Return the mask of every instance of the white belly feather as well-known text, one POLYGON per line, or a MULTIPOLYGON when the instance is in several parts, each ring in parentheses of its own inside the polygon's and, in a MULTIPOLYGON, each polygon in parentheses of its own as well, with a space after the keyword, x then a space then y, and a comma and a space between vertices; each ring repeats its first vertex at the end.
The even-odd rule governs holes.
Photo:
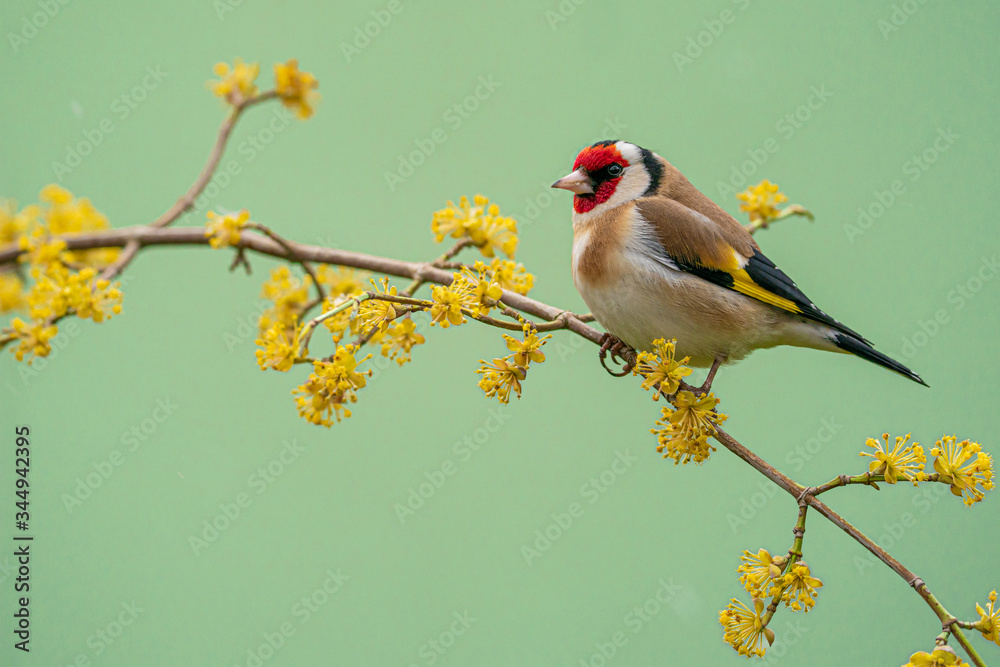
POLYGON ((593 230, 585 228, 576 229, 573 248, 573 275, 576 286, 597 320, 611 333, 638 350, 649 350, 655 338, 677 339, 677 357, 689 356, 691 366, 709 366, 718 355, 732 362, 740 360, 756 349, 788 344, 829 349, 831 345, 824 335, 826 327, 812 323, 683 271, 656 250, 658 242, 641 218, 633 215, 623 244, 607 258, 609 277, 597 285, 589 283, 578 270, 580 259, 590 241, 593 230))

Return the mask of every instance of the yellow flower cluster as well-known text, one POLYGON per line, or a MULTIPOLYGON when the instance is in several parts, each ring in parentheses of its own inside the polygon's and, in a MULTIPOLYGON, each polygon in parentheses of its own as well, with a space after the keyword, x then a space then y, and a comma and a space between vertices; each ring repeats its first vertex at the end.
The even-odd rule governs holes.
POLYGON ((980 631, 984 639, 988 640, 1000 645, 1000 607, 996 607, 997 597, 997 593, 994 589, 988 596, 989 602, 985 610, 977 603, 975 608, 981 619, 974 624, 976 629, 980 631))
MULTIPOLYGON (((397 318, 396 304, 388 301, 369 299, 359 305, 356 317, 360 330, 365 333, 371 333, 373 329, 376 334, 383 334, 388 328, 390 323, 397 318)), ((396 296, 397 290, 396 286, 389 287, 389 277, 383 277, 380 283, 376 283, 373 278, 370 282, 376 294, 388 296, 396 296)))
POLYGON ((208 211, 205 234, 211 247, 217 249, 238 245, 241 239, 241 230, 246 227, 249 220, 249 212, 245 208, 237 213, 228 213, 220 215, 212 211, 208 211))
POLYGON ((381 350, 382 356, 393 359, 401 366, 411 360, 411 351, 414 346, 425 343, 424 335, 416 332, 416 325, 411 318, 406 317, 396 321, 387 329, 383 338, 381 350))
POLYGON ((770 592, 772 597, 777 597, 789 607, 796 611, 801 610, 807 613, 815 604, 815 599, 818 595, 817 589, 823 586, 821 580, 812 576, 808 567, 804 561, 798 560, 790 566, 782 577, 776 580, 770 592))
MULTIPOLYGON (((327 297, 323 304, 323 312, 329 312, 344 304, 350 299, 363 293, 370 278, 369 273, 346 267, 331 267, 323 264, 316 271, 317 279, 327 290, 327 297)), ((352 318, 352 313, 346 309, 334 316, 324 319, 324 323, 331 333, 334 343, 339 343, 347 333, 357 334, 359 328, 358 321, 352 318)), ((372 338, 378 338, 378 334, 372 338)))
POLYGON ((685 464, 692 460, 696 463, 703 463, 715 448, 708 443, 708 438, 716 434, 716 426, 724 422, 728 417, 716 411, 719 400, 711 393, 697 397, 691 391, 678 391, 673 403, 674 409, 665 405, 661 410, 662 418, 655 423, 661 429, 650 429, 658 438, 657 451, 663 453, 664 457, 673 459, 676 466, 679 462, 685 464))
POLYGON ((305 383, 293 390, 299 415, 314 424, 330 427, 335 422, 352 415, 347 406, 357 401, 357 390, 365 387, 368 379, 372 374, 371 370, 359 372, 356 366, 371 358, 371 354, 358 361, 354 355, 355 349, 354 345, 340 346, 330 360, 318 360, 314 362, 314 370, 305 383))
POLYGON ((763 645, 765 638, 769 646, 774 643, 775 633, 766 625, 770 618, 765 618, 765 609, 763 601, 756 597, 752 601, 755 608, 751 609, 739 600, 733 598, 728 606, 719 613, 719 622, 724 626, 724 640, 736 649, 740 655, 763 657, 766 649, 763 645))
POLYGON ((960 667, 967 664, 960 659, 951 647, 945 645, 935 647, 931 653, 921 651, 912 654, 908 662, 901 667, 960 667))
POLYGON ((787 559, 786 557, 774 557, 763 548, 755 555, 746 550, 741 557, 741 565, 736 569, 740 574, 740 580, 746 589, 753 597, 762 598, 768 594, 773 586, 775 581, 780 577, 787 559))
POLYGON ((729 606, 720 612, 720 621, 725 628, 724 640, 742 655, 763 657, 765 651, 761 639, 766 638, 770 644, 774 639, 774 634, 766 627, 771 620, 772 612, 764 613, 764 598, 771 597, 774 606, 781 602, 795 611, 807 612, 814 606, 818 588, 824 584, 812 575, 804 561, 794 560, 790 563, 787 556, 773 556, 765 549, 761 549, 755 554, 744 550, 738 570, 740 581, 753 598, 755 610, 751 610, 736 599, 732 600, 729 606))
POLYGON ((494 279, 502 289, 521 294, 526 296, 533 286, 534 279, 533 275, 527 272, 523 264, 508 260, 496 258, 491 262, 489 269, 494 279))
POLYGON ((287 327, 283 322, 275 321, 270 327, 263 332, 255 342, 259 349, 254 352, 261 370, 272 369, 283 372, 290 370, 298 358, 297 344, 300 327, 287 327))
POLYGON ((38 268, 31 270, 36 282, 28 293, 27 300, 31 316, 39 320, 56 319, 72 311, 79 317, 99 323, 112 314, 120 314, 122 294, 117 283, 113 285, 107 280, 98 278, 96 270, 89 266, 75 273, 62 264, 56 263, 50 265, 44 273, 38 268))
POLYGON ((956 436, 943 436, 930 451, 935 458, 933 466, 941 481, 950 484, 952 494, 963 498, 967 507, 983 499, 985 490, 994 489, 992 460, 989 455, 981 451, 981 444, 965 440, 958 442, 956 436))
POLYGON ((788 201, 786 196, 780 192, 778 186, 765 179, 757 185, 749 188, 745 191, 737 194, 737 198, 744 203, 740 204, 740 210, 749 213, 751 222, 766 222, 777 217, 780 212, 775 206, 788 201))
POLYGON ((895 437, 895 446, 890 449, 888 433, 883 433, 883 443, 873 438, 867 439, 866 446, 871 447, 873 452, 861 452, 859 456, 867 456, 873 459, 869 465, 869 472, 874 475, 884 475, 885 482, 889 484, 895 484, 900 477, 912 482, 915 486, 923 477, 922 472, 926 460, 922 447, 917 443, 907 444, 910 438, 910 434, 895 437))
MULTIPOLYGON (((57 334, 57 327, 38 321, 27 323, 19 318, 14 318, 11 322, 11 332, 18 344, 18 346, 10 348, 18 361, 23 361, 25 356, 32 354, 38 357, 46 357, 51 351, 49 340, 57 334)), ((31 359, 26 363, 31 364, 31 359)))
POLYGON ((17 242, 23 252, 19 260, 42 269, 57 261, 76 266, 102 268, 113 262, 119 253, 117 248, 104 248, 75 251, 67 251, 65 241, 58 237, 110 228, 107 218, 95 208, 88 198, 75 198, 68 190, 51 183, 41 190, 39 197, 41 203, 28 205, 14 215, 10 204, 0 207, 0 243, 17 242))
POLYGON ((470 203, 467 197, 461 196, 458 205, 449 200, 447 207, 434 213, 431 228, 438 244, 449 236, 456 239, 467 239, 479 248, 484 257, 493 258, 498 249, 513 259, 518 242, 516 222, 513 218, 501 216, 497 204, 490 204, 488 198, 477 194, 470 203))
POLYGON ((295 110, 300 119, 307 119, 313 115, 315 104, 319 97, 315 90, 318 86, 317 80, 312 74, 298 70, 298 60, 291 59, 284 63, 275 64, 274 68, 276 85, 275 89, 278 96, 286 107, 295 110))
POLYGON ((287 265, 283 265, 271 270, 270 279, 263 284, 261 293, 262 297, 271 301, 273 305, 262 314, 259 321, 259 327, 261 334, 274 326, 279 325, 286 329, 295 327, 298 319, 309 300, 309 290, 312 286, 312 280, 308 275, 301 279, 293 275, 287 265))
POLYGON ((25 296, 23 283, 17 275, 9 271, 0 272, 0 314, 4 314, 12 311, 19 310, 25 307, 27 303, 25 296))
POLYGON ((241 58, 236 58, 232 66, 223 62, 217 63, 212 70, 221 80, 208 82, 216 96, 223 98, 231 104, 236 106, 253 97, 257 94, 257 87, 255 81, 260 72, 259 64, 255 63, 246 64, 241 58))
POLYGON ((481 367, 475 372, 482 376, 478 384, 488 397, 495 397, 502 403, 508 403, 512 389, 519 399, 521 395, 521 383, 525 378, 530 363, 543 363, 545 356, 540 349, 552 335, 539 338, 536 331, 529 325, 525 325, 523 329, 524 337, 522 341, 505 334, 504 338, 511 354, 501 358, 494 358, 490 364, 480 359, 481 367))
POLYGON ((684 366, 690 358, 685 357, 679 361, 674 360, 676 339, 666 341, 661 338, 653 341, 654 351, 650 352, 642 351, 638 352, 636 365, 633 371, 633 375, 637 374, 643 376, 642 388, 646 390, 657 389, 653 396, 653 400, 658 400, 662 391, 669 395, 677 392, 681 380, 692 373, 691 369, 684 366))

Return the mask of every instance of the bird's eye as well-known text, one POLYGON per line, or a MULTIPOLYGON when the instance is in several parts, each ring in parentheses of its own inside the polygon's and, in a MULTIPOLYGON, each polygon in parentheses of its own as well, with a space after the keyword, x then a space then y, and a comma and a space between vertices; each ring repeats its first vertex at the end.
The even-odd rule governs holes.
POLYGON ((622 166, 616 163, 612 163, 607 169, 608 174, 614 177, 620 176, 623 172, 622 166))

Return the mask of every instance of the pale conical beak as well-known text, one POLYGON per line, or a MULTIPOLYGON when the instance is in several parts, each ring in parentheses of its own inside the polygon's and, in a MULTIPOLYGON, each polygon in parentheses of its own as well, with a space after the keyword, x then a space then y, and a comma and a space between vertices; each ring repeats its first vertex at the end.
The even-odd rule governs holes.
POLYGON ((565 189, 577 194, 593 194, 594 192, 589 175, 581 168, 558 180, 550 187, 565 189))

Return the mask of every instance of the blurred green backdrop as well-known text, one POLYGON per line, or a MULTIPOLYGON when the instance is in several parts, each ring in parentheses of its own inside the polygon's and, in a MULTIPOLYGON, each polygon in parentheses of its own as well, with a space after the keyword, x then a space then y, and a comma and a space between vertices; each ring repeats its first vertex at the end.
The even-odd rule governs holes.
MULTIPOLYGON (((635 2, 280 2, 68 3, 11 0, 2 4, 0 194, 28 204, 56 175, 53 164, 107 120, 114 127, 61 182, 123 227, 151 221, 191 184, 207 154, 224 111, 205 86, 215 62, 239 56, 262 64, 261 86, 271 85, 271 64, 292 57, 319 77, 323 99, 313 120, 291 123, 260 150, 245 148, 275 116, 275 105, 256 109, 239 125, 228 153, 242 168, 207 207, 249 208, 255 218, 298 240, 416 260, 436 256, 429 229, 431 213, 462 194, 485 193, 521 222, 520 259, 536 274, 536 298, 583 311, 569 276, 570 199, 546 186, 567 171, 579 147, 605 135, 628 139, 660 152, 734 215, 738 206, 727 186, 768 177, 817 214, 816 224, 790 220, 758 236, 767 253, 821 306, 912 366, 932 385, 929 391, 854 358, 786 348, 763 352, 721 373, 715 385, 732 433, 797 480, 815 484, 865 467, 857 454, 868 436, 909 433, 927 446, 947 431, 1000 451, 995 408, 1000 245, 995 222, 999 11, 995 2, 635 2), (390 189, 385 175, 438 127, 447 137, 404 182, 390 189), (482 76, 494 89, 464 117, 448 111, 474 93, 482 76)), ((634 381, 608 379, 593 350, 558 335, 517 401, 501 411, 475 387, 477 360, 504 350, 499 333, 474 325, 430 333, 410 366, 379 371, 348 421, 326 431, 297 418, 289 391, 305 374, 260 373, 246 323, 259 313, 259 287, 273 263, 255 257, 253 276, 227 272, 230 253, 176 247, 146 251, 126 274, 124 313, 104 325, 82 324, 64 347, 28 375, 5 353, 2 362, 4 535, 13 535, 13 425, 32 427, 33 629, 30 657, 12 649, 12 548, 2 548, 3 664, 204 665, 564 665, 743 664, 722 640, 717 611, 742 590, 734 572, 742 549, 787 550, 795 503, 723 450, 702 467, 675 467, 660 459, 648 431, 659 411, 634 381), (64 501, 117 451, 124 457, 79 506, 64 501), (547 529, 561 535, 530 564, 521 551, 547 529), (207 522, 225 527, 201 549, 191 547, 207 522), (428 497, 411 516, 397 512, 421 486, 428 497), (569 528, 549 528, 575 502, 582 508, 569 528)), ((899 665, 941 630, 933 615, 905 583, 817 515, 807 526, 806 559, 826 584, 809 615, 779 612, 770 663, 899 665)), ((998 580, 996 498, 968 510, 954 497, 901 486, 834 491, 828 501, 923 577, 952 611, 968 618, 998 580)), ((998 649, 976 639, 988 661, 998 661, 998 649)), ((202 225, 205 206, 178 224, 202 225)))

